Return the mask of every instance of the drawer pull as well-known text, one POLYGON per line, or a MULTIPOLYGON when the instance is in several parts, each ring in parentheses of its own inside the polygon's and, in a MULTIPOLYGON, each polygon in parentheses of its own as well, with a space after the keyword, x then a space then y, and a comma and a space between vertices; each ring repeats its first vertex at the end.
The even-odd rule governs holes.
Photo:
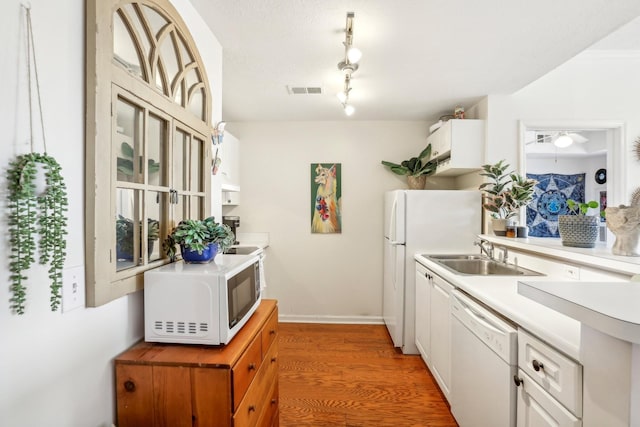
POLYGON ((275 335, 276 331, 275 329, 271 329, 269 332, 270 335, 275 335))
POLYGON ((272 357, 271 359, 271 363, 275 363, 277 360, 277 358, 276 357, 272 357))
POLYGON ((535 371, 537 372, 543 369, 544 369, 543 363, 539 362, 538 361, 534 359, 532 362, 532 365, 535 371))
POLYGON ((523 380, 516 375, 514 375, 513 378, 514 382, 516 386, 517 387, 518 387, 523 384, 523 380))
POLYGON ((251 371, 256 369, 256 365, 254 363, 250 363, 248 366, 248 370, 251 371))
POLYGON ((277 400, 275 399, 271 399, 271 404, 273 405, 277 404, 277 400))
POLYGON ((136 387, 134 382, 130 380, 128 380, 124 382, 124 387, 126 391, 131 392, 135 391, 135 389, 136 387))
POLYGON ((251 413, 251 412, 255 412, 256 408, 254 405, 250 405, 248 408, 248 412, 251 413))

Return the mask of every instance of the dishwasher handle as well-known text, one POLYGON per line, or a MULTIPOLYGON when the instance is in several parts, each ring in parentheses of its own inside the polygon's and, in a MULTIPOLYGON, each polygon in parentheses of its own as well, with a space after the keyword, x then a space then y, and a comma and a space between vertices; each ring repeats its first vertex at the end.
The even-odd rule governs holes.
POLYGON ((459 304, 468 316, 474 319, 479 323, 485 328, 490 330, 495 333, 502 334, 511 331, 505 330, 503 326, 497 324, 485 315, 472 307, 458 296, 454 294, 453 297, 459 304))

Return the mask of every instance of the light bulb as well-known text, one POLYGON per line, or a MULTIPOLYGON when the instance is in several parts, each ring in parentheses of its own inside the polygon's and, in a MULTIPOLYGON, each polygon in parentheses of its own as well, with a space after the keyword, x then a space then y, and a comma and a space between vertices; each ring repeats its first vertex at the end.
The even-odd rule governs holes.
POLYGON ((346 103, 347 99, 347 95, 343 90, 336 95, 340 102, 341 103, 343 104, 346 103))
POLYGON ((571 137, 565 134, 562 134, 564 135, 560 135, 554 142, 554 145, 560 148, 565 148, 569 146, 573 143, 573 141, 571 137))
POLYGON ((350 63, 354 64, 358 62, 361 58, 362 57, 362 53, 359 49, 352 46, 348 48, 347 53, 347 58, 350 63))
POLYGON ((352 105, 348 104, 344 106, 345 115, 350 116, 355 112, 355 108, 352 105))

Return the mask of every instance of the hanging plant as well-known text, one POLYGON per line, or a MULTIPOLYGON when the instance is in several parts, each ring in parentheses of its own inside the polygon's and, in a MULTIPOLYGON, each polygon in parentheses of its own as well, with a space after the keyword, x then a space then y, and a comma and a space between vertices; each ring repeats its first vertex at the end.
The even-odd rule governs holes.
POLYGON ((60 173, 61 167, 54 158, 46 154, 32 153, 19 156, 11 163, 8 171, 9 201, 9 224, 11 251, 9 268, 11 272, 11 308, 19 314, 24 314, 26 295, 26 272, 35 260, 35 233, 40 235, 39 245, 40 249, 39 264, 49 265, 48 275, 50 279, 51 296, 50 300, 51 310, 55 311, 59 308, 61 301, 62 273, 66 256, 66 228, 67 222, 66 213, 68 204, 65 183, 60 173), (43 166, 46 179, 46 188, 42 194, 37 195, 35 183, 38 163, 43 166))

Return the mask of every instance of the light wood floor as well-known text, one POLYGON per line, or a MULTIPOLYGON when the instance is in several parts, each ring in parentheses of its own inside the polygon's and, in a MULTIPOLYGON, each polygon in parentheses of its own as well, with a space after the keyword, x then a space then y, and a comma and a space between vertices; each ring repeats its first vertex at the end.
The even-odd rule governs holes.
POLYGON ((331 427, 340 426, 357 427, 457 426, 433 378, 419 356, 409 356, 396 352, 385 327, 381 325, 339 325, 279 323, 279 361, 280 427, 331 427))

